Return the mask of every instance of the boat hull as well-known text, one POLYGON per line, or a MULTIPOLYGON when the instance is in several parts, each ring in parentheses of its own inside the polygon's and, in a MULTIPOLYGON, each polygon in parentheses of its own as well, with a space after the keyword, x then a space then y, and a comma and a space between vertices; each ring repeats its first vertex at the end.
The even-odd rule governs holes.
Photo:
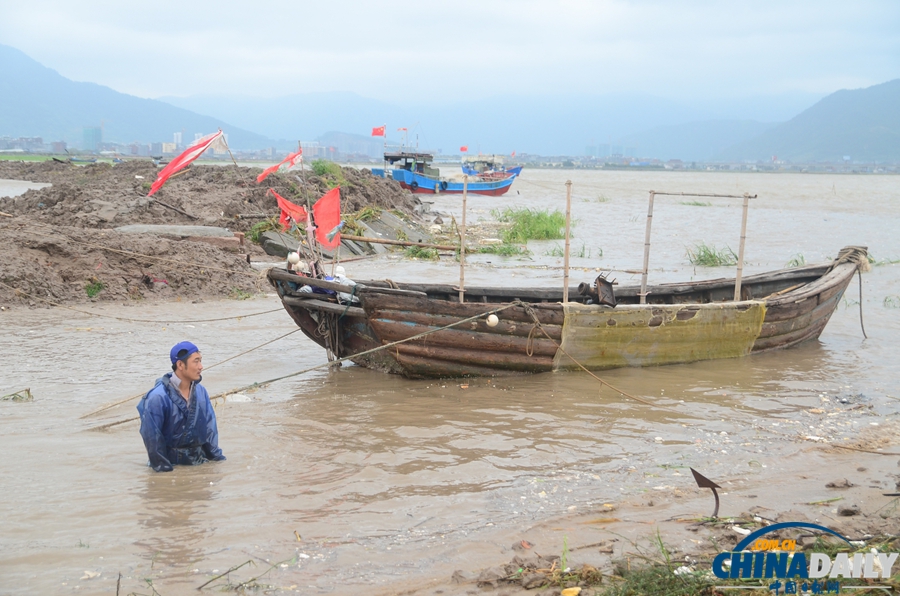
POLYGON ((665 284, 650 288, 650 304, 638 304, 639 288, 625 287, 616 291, 620 305, 614 308, 595 304, 560 303, 555 290, 527 288, 469 288, 464 304, 454 299, 458 289, 435 284, 404 284, 400 289, 387 287, 381 282, 364 282, 357 286, 358 305, 350 307, 334 304, 326 307, 298 297, 279 280, 289 273, 269 273, 288 311, 307 336, 325 347, 325 336, 332 338, 332 352, 366 367, 416 378, 502 375, 585 368, 595 370, 624 367, 652 366, 736 357, 790 347, 819 337, 857 269, 856 261, 778 271, 745 278, 741 301, 731 301, 734 280, 715 280, 683 284, 665 284), (496 311, 500 323, 489 327, 486 313, 496 311), (334 328, 330 335, 321 331, 328 316, 334 328))
MULTIPOLYGON (((418 194, 462 194, 464 190, 464 182, 444 180, 401 169, 395 169, 390 172, 392 176, 402 187, 418 194)), ((516 176, 512 176, 502 180, 492 180, 488 181, 478 180, 469 181, 467 185, 467 192, 480 195, 497 196, 505 194, 510 188, 516 176)))

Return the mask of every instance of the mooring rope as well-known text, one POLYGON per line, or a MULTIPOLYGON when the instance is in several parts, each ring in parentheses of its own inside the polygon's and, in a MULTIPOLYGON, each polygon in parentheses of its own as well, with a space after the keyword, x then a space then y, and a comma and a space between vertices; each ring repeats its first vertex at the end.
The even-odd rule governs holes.
POLYGON ((187 320, 153 320, 121 317, 92 312, 75 308, 35 295, 0 281, 0 285, 33 299, 42 301, 53 306, 96 317, 113 319, 128 322, 132 322, 162 324, 180 324, 214 322, 246 318, 283 311, 283 308, 280 308, 243 315, 205 319, 187 320))
MULTIPOLYGON (((548 333, 543 327, 532 307, 527 303, 517 300, 506 305, 471 316, 438 328, 433 329, 402 339, 387 343, 377 347, 313 366, 302 370, 216 394, 210 397, 211 400, 223 398, 235 393, 260 388, 279 381, 298 376, 320 369, 336 366, 343 362, 364 356, 408 342, 497 313, 501 312, 514 307, 521 307, 535 322, 535 326, 566 356, 597 381, 624 396, 649 406, 674 411, 669 408, 662 406, 632 395, 608 383, 592 372, 566 352, 548 333)), ((139 419, 135 417, 98 426, 86 430, 101 430, 139 419)), ((131 397, 109 406, 127 402, 135 397, 131 397)), ((89 417, 92 413, 81 418, 89 417)))
MULTIPOLYGON (((285 334, 259 345, 206 367, 203 370, 208 370, 234 359, 247 354, 302 330, 299 327, 285 334)), ((129 397, 103 406, 93 411, 79 417, 79 419, 84 419, 92 416, 132 400, 142 397, 147 392, 143 392, 129 397)))

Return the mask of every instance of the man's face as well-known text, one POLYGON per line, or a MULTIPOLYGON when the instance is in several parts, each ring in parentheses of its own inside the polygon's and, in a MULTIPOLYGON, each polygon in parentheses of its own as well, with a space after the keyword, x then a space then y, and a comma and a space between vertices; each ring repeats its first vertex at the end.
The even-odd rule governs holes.
POLYGON ((179 376, 184 380, 191 382, 199 381, 200 379, 203 368, 202 361, 202 356, 198 351, 189 356, 186 360, 181 361, 182 365, 179 365, 179 376))

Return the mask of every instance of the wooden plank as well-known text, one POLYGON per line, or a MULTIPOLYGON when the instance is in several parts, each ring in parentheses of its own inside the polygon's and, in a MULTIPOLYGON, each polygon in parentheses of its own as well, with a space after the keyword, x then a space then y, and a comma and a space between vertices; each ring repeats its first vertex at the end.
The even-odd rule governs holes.
MULTIPOLYGON (((461 317, 408 311, 386 310, 375 309, 368 312, 371 319, 387 319, 427 326, 438 327, 443 327, 459 321, 461 317)), ((487 326, 485 319, 478 319, 455 327, 454 329, 503 336, 513 336, 526 337, 532 332, 533 326, 532 322, 511 321, 501 318, 495 327, 487 326)), ((562 328, 557 325, 542 325, 551 337, 557 341, 561 341, 562 335, 562 328)), ((546 337, 538 330, 534 332, 535 338, 541 339, 546 337)))
POLYGON ((429 376, 455 376, 461 372, 469 375, 469 371, 490 371, 498 369, 516 371, 529 371, 534 372, 552 370, 553 357, 528 356, 524 354, 513 354, 490 352, 484 352, 476 355, 468 350, 415 345, 411 344, 403 344, 396 347, 399 354, 398 359, 402 364, 405 357, 416 357, 427 359, 433 363, 430 368, 434 371, 429 376))
MULTIPOLYGON (((797 317, 775 322, 764 322, 762 329, 759 336, 761 338, 783 335, 799 329, 803 329, 816 322, 823 316, 829 316, 835 309, 842 294, 833 294, 830 298, 817 306, 808 312, 797 317)), ((812 300, 806 300, 804 303, 812 302, 812 300)))
MULTIPOLYGON (((295 273, 276 268, 268 269, 267 277, 271 280, 275 280, 296 283, 300 285, 306 285, 348 294, 353 293, 353 286, 341 284, 335 282, 296 275, 295 273)), ((366 287, 358 284, 355 289, 358 292, 366 287)))
POLYGON ((284 304, 290 306, 308 310, 315 310, 340 315, 347 317, 356 317, 365 319, 366 315, 364 309, 357 307, 337 304, 317 299, 298 298, 293 296, 285 296, 282 300, 284 304))
POLYGON ((846 286, 852 276, 855 272, 857 267, 856 263, 844 263, 836 267, 822 277, 811 283, 807 284, 796 290, 785 294, 766 302, 773 306, 790 303, 800 299, 813 297, 835 286, 846 286))
POLYGON ((821 333, 828 321, 828 318, 823 318, 805 328, 796 330, 789 333, 777 336, 757 339, 751 351, 754 353, 777 349, 783 349, 818 337, 821 333))
POLYGON ((811 311, 817 306, 817 300, 814 296, 791 303, 785 303, 771 306, 767 300, 766 305, 766 312, 765 323, 768 323, 793 319, 811 311))
MULTIPOLYGON (((462 318, 466 318, 479 315, 493 309, 493 305, 481 303, 462 303, 438 300, 401 296, 392 296, 369 293, 361 296, 362 307, 368 312, 397 310, 395 311, 418 312, 462 318)), ((562 325, 564 321, 564 315, 561 304, 535 304, 531 305, 542 324, 562 325)), ((516 306, 496 314, 500 319, 524 322, 533 322, 531 317, 522 307, 516 306)))
MULTIPOLYGON (((484 355, 496 353, 525 354, 529 343, 527 337, 507 336, 451 329, 439 330, 414 342, 419 345, 434 346, 449 349, 459 349, 468 352, 472 357, 479 359, 484 355)), ((433 331, 440 327, 414 324, 404 321, 396 321, 370 317, 368 322, 382 342, 392 342, 402 340, 427 331, 433 331)), ((556 352, 558 346, 549 340, 535 337, 531 342, 534 354, 552 357, 556 352)))

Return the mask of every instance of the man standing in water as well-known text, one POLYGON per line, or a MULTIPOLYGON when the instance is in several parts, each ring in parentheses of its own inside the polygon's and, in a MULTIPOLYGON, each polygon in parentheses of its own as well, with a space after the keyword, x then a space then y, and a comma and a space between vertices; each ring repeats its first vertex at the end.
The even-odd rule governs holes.
POLYGON ((145 395, 137 406, 141 420, 140 431, 149 456, 149 465, 158 472, 172 471, 174 465, 198 465, 210 460, 226 460, 218 446, 218 434, 215 414, 206 389, 201 385, 202 357, 197 346, 190 342, 185 341, 177 344, 170 351, 173 372, 166 374, 156 381, 154 388, 145 395))

